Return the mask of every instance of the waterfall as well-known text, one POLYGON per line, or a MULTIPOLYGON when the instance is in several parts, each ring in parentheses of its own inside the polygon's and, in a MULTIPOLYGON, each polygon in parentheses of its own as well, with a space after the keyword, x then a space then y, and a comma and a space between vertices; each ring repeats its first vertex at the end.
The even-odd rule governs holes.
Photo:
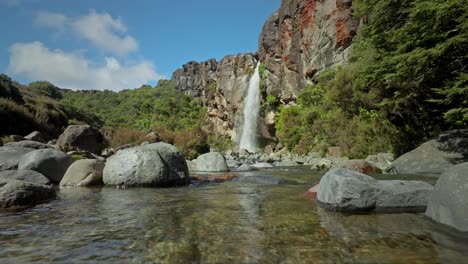
POLYGON ((244 104, 243 123, 239 146, 241 149, 245 149, 252 153, 257 151, 256 137, 258 117, 259 117, 259 104, 260 106, 259 89, 260 79, 259 72, 260 62, 258 62, 255 69, 254 73, 249 82, 247 93, 244 99, 244 104))

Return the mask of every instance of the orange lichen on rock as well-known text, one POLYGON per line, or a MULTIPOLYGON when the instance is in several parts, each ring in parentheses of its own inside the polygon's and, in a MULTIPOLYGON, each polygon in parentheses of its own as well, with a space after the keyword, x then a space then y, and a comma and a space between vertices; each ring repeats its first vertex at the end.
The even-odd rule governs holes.
POLYGON ((315 27, 315 20, 313 16, 313 15, 316 10, 317 2, 316 0, 307 0, 304 5, 300 11, 299 25, 299 29, 302 36, 304 29, 311 27, 315 27))

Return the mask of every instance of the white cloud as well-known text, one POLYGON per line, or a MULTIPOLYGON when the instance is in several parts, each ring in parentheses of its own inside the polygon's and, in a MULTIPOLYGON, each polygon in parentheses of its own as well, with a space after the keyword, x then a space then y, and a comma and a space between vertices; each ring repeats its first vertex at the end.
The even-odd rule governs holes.
POLYGON ((45 12, 39 12, 35 20, 35 24, 39 26, 51 28, 60 31, 64 31, 65 29, 68 18, 63 14, 59 13, 45 12))
POLYGON ((8 73, 14 75, 20 75, 28 78, 32 80, 46 80, 51 82, 60 87, 74 89, 86 89, 101 90, 108 89, 113 91, 138 87, 151 81, 156 81, 164 77, 156 73, 152 63, 145 61, 130 65, 123 65, 116 59, 111 57, 107 58, 105 64, 99 65, 86 59, 80 53, 65 52, 61 50, 51 50, 46 47, 40 42, 34 42, 30 43, 19 43, 13 44, 10 48, 10 60, 8 68, 8 73))
POLYGON ((92 9, 89 14, 84 16, 78 17, 73 23, 73 28, 80 36, 89 41, 102 50, 121 56, 134 52, 138 50, 138 42, 131 36, 126 34, 127 28, 121 20, 120 18, 114 19, 109 13, 98 13, 92 9))

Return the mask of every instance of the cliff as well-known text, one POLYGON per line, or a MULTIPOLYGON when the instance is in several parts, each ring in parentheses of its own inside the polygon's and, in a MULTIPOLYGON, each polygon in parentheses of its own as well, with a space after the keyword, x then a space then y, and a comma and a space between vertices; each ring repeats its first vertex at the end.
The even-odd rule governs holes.
MULTIPOLYGON (((176 84, 176 88, 196 98, 200 98, 207 107, 210 124, 212 124, 210 130, 220 135, 230 136, 233 140, 237 139, 239 124, 241 120, 243 104, 243 98, 251 75, 258 59, 266 66, 262 79, 264 89, 263 96, 273 95, 280 99, 283 104, 294 102, 297 94, 308 82, 312 82, 318 73, 328 67, 334 67, 345 62, 352 39, 356 32, 359 20, 351 17, 351 0, 283 0, 279 9, 265 23, 259 38, 259 46, 257 54, 248 53, 225 57, 219 62, 213 59, 203 62, 189 62, 175 72, 172 78, 176 84)), ((264 137, 270 138, 274 135, 273 122, 274 114, 270 113, 260 121, 259 133, 264 137)))

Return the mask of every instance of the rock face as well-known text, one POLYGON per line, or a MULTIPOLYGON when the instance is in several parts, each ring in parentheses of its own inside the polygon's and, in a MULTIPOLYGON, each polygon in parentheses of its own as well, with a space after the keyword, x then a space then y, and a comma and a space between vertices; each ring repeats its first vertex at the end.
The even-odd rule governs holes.
POLYGON ((45 141, 42 135, 39 131, 35 131, 24 137, 26 140, 30 140, 38 142, 45 143, 45 141))
POLYGON ((237 139, 243 110, 243 101, 247 88, 250 76, 253 72, 256 65, 256 55, 251 53, 225 56, 220 62, 213 59, 203 62, 190 62, 174 72, 172 79, 175 82, 176 88, 193 97, 200 99, 207 108, 208 116, 211 126, 209 130, 219 135, 230 136, 233 140, 237 139))
POLYGON ((401 156, 393 162, 393 166, 397 173, 404 174, 440 174, 446 169, 456 164, 468 161, 468 129, 464 129, 462 130, 453 130, 445 132, 440 135, 435 139, 422 144, 421 146, 401 156))
POLYGON ((60 151, 51 149, 43 149, 39 150, 36 150, 23 155, 19 161, 18 166, 18 170, 33 170, 39 172, 47 177, 51 182, 55 183, 59 183, 63 177, 65 173, 68 168, 74 161, 71 157, 64 153, 60 151))
POLYGON ((0 147, 0 171, 7 170, 13 170, 17 168, 19 160, 23 155, 32 151, 34 151, 34 149, 17 146, 12 145, 14 146, 6 146, 0 147))
POLYGON ((0 180, 0 208, 25 207, 32 206, 48 200, 54 199, 56 197, 56 193, 54 189, 50 186, 37 184, 23 181, 11 180, 0 180))
POLYGON ((444 172, 436 183, 434 191, 431 196, 426 212, 426 215, 434 220, 443 224, 451 226, 463 232, 468 232, 468 163, 463 163, 454 166, 444 172))
POLYGON ((199 156, 196 160, 196 170, 198 171, 211 172, 224 172, 229 170, 225 159, 223 155, 217 152, 212 152, 204 154, 203 154, 199 156))
POLYGON ((380 181, 361 173, 355 171, 343 169, 336 169, 329 172, 323 176, 320 182, 317 198, 321 205, 328 209, 336 211, 346 211, 350 212, 357 211, 414 212, 424 211, 427 205, 429 197, 433 189, 432 185, 419 181, 380 181))
POLYGON ((1 171, 0 174, 0 180, 18 180, 35 183, 37 184, 50 185, 51 181, 41 173, 31 170, 7 170, 5 171, 1 171))
POLYGON ((307 82, 312 80, 323 69, 343 64, 346 60, 350 44, 359 24, 359 20, 351 17, 351 0, 329 0, 325 1, 309 0, 284 0, 278 10, 265 23, 259 38, 259 59, 266 64, 266 70, 264 76, 267 92, 281 98, 285 102, 295 100, 298 91, 304 87, 307 82))
POLYGON ((99 130, 95 128, 88 125, 70 125, 66 129, 60 136, 57 143, 62 150, 66 152, 74 150, 79 150, 86 151, 97 154, 100 154, 102 150, 106 147, 104 136, 101 134, 99 130))
POLYGON ((103 178, 104 184, 109 185, 141 186, 160 187, 164 187, 180 185, 185 185, 189 183, 189 176, 187 164, 182 154, 172 145, 160 142, 153 144, 149 144, 132 148, 121 150, 107 160, 103 173, 103 178))
POLYGON ((101 160, 91 159, 83 159, 75 162, 68 168, 64 176, 60 182, 60 186, 95 186, 103 184, 102 176, 105 163, 101 160))

